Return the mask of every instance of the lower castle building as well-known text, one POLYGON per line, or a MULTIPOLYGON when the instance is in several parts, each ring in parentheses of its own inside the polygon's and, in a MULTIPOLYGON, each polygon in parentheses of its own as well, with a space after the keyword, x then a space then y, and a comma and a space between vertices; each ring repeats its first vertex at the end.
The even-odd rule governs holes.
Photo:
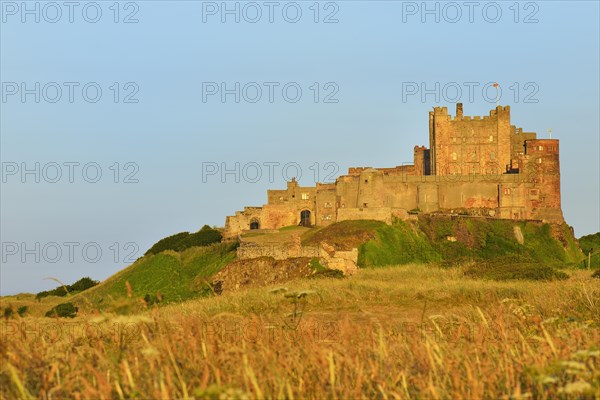
POLYGON ((462 103, 457 103, 455 117, 450 116, 446 107, 435 107, 429 114, 429 147, 414 146, 414 164, 388 168, 376 168, 366 167, 350 168, 347 175, 340 176, 335 183, 325 184, 318 183, 313 187, 301 187, 293 178, 285 190, 268 190, 268 203, 260 207, 247 207, 226 219, 224 236, 234 236, 251 229, 277 229, 289 225, 322 226, 345 220, 370 219, 391 223, 393 218, 406 219, 416 213, 442 212, 520 220, 541 220, 547 222, 563 222, 560 195, 559 141, 554 139, 537 139, 535 133, 525 131, 510 124, 510 106, 498 106, 486 116, 464 117, 462 103))

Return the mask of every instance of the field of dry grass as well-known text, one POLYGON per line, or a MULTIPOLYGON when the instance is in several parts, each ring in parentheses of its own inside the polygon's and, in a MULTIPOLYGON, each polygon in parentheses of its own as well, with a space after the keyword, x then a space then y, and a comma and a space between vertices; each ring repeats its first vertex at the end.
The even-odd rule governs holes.
POLYGON ((289 282, 285 287, 256 288, 154 309, 126 317, 86 310, 73 319, 54 319, 30 316, 2 321, 0 328, 0 394, 3 399, 28 398, 56 399, 65 398, 240 398, 403 398, 600 398, 600 286, 588 271, 571 271, 569 280, 548 282, 510 281, 503 282, 465 279, 460 268, 446 269, 421 265, 365 270, 347 279, 306 279, 289 282))

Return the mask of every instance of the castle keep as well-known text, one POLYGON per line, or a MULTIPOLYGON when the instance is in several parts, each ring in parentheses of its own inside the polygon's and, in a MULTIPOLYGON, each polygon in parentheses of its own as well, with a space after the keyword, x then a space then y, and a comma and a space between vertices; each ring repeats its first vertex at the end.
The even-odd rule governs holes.
POLYGON ((446 107, 435 107, 429 114, 429 147, 414 146, 414 164, 388 168, 376 168, 366 167, 350 168, 347 175, 340 176, 335 183, 325 184, 318 183, 313 187, 301 187, 293 178, 285 190, 268 190, 268 203, 260 207, 247 207, 226 219, 225 236, 233 236, 252 229, 277 229, 289 225, 322 226, 345 220, 370 219, 391 223, 393 218, 408 219, 412 214, 437 212, 520 220, 540 220, 548 222, 563 222, 560 197, 559 141, 552 139, 537 139, 536 134, 510 124, 510 106, 498 106, 486 116, 464 116, 462 104, 457 103, 455 117, 450 116, 446 107))

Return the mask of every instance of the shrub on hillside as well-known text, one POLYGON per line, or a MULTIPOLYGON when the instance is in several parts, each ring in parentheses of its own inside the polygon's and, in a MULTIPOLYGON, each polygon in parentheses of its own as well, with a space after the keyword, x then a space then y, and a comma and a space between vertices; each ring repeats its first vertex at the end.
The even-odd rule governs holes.
POLYGON ((214 229, 207 225, 204 225, 199 231, 194 233, 184 232, 179 233, 160 240, 149 249, 145 254, 157 254, 166 250, 181 251, 191 247, 206 246, 211 244, 220 242, 222 239, 222 235, 219 230, 214 229))
POLYGON ((14 312, 14 311, 11 306, 9 306, 4 309, 4 313, 3 314, 5 319, 7 319, 7 320, 13 316, 14 312))
POLYGON ((146 306, 152 306, 152 305, 160 303, 162 300, 162 296, 159 291, 157 294, 158 295, 154 295, 146 294, 143 299, 146 304, 146 306))
POLYGON ((54 317, 73 318, 77 315, 78 309, 74 304, 69 302, 70 303, 63 303, 58 305, 54 307, 45 314, 46 317, 54 317))
POLYGON ((309 266, 314 270, 313 274, 308 277, 311 278, 337 278, 339 279, 344 278, 344 274, 341 270, 330 269, 324 266, 320 263, 318 258, 314 257, 309 261, 309 266))
POLYGON ((309 278, 313 279, 320 278, 330 278, 343 279, 345 276, 343 272, 339 270, 333 269, 326 269, 324 270, 315 272, 314 274, 309 276, 309 278))
POLYGON ((50 296, 56 296, 63 297, 72 292, 79 292, 90 288, 97 285, 100 281, 95 281, 88 277, 84 277, 77 281, 71 285, 61 285, 54 289, 48 291, 44 291, 37 293, 36 298, 38 301, 45 297, 50 296))
POLYGON ((79 280, 73 284, 69 285, 69 289, 71 292, 78 291, 82 291, 90 288, 95 286, 100 282, 98 281, 92 280, 92 279, 88 277, 84 277, 79 280))
POLYGON ((18 315, 22 317, 28 312, 28 306, 20 306, 17 310, 18 315))
POLYGON ((68 285, 67 287, 63 286, 60 286, 56 288, 48 291, 44 291, 37 293, 35 298, 39 301, 43 298, 50 296, 56 296, 63 297, 67 295, 68 293, 68 285))

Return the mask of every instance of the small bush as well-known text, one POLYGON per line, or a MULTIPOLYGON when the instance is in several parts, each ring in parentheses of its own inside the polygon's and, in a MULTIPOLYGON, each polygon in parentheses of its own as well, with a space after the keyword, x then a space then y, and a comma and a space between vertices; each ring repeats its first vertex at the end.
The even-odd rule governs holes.
POLYGON ((217 280, 211 283, 203 279, 200 287, 197 292, 199 297, 208 297, 216 295, 221 295, 223 291, 223 281, 217 280))
POLYGON ((592 274, 591 276, 594 278, 600 279, 600 268, 599 270, 595 270, 592 274))
POLYGON ((145 302, 147 306, 152 306, 152 305, 160 303, 162 301, 162 297, 159 292, 157 295, 153 295, 147 294, 144 296, 144 302, 145 302))
POLYGON ((324 270, 318 271, 309 277, 312 278, 332 278, 341 279, 345 277, 344 273, 342 271, 334 269, 326 269, 324 270))
POLYGON ((86 290, 97 285, 100 281, 95 281, 88 277, 84 277, 77 281, 71 285, 62 285, 52 290, 48 291, 44 291, 37 293, 36 298, 39 302, 43 298, 49 296, 55 296, 62 297, 66 296, 69 292, 78 292, 86 290))
POLYGON ((13 311, 12 306, 9 306, 4 309, 4 318, 7 319, 11 318, 14 314, 14 309, 13 311))
POLYGON ((77 315, 78 309, 74 304, 69 302, 70 303, 63 303, 58 305, 54 307, 44 315, 47 317, 54 317, 73 318, 77 315))
POLYGON ((339 270, 330 269, 324 266, 320 263, 318 258, 314 257, 309 261, 309 265, 315 272, 309 278, 344 278, 344 273, 339 270))
POLYGON ((97 285, 99 281, 92 280, 92 279, 88 277, 84 277, 79 280, 73 284, 69 286, 69 290, 72 291, 81 291, 86 290, 97 285))
POLYGON ((327 268, 325 267, 320 263, 318 258, 314 257, 310 260, 309 265, 310 267, 317 272, 321 272, 327 270, 327 268))
POLYGON ((19 316, 23 317, 28 311, 28 306, 22 306, 18 308, 17 312, 19 316))

